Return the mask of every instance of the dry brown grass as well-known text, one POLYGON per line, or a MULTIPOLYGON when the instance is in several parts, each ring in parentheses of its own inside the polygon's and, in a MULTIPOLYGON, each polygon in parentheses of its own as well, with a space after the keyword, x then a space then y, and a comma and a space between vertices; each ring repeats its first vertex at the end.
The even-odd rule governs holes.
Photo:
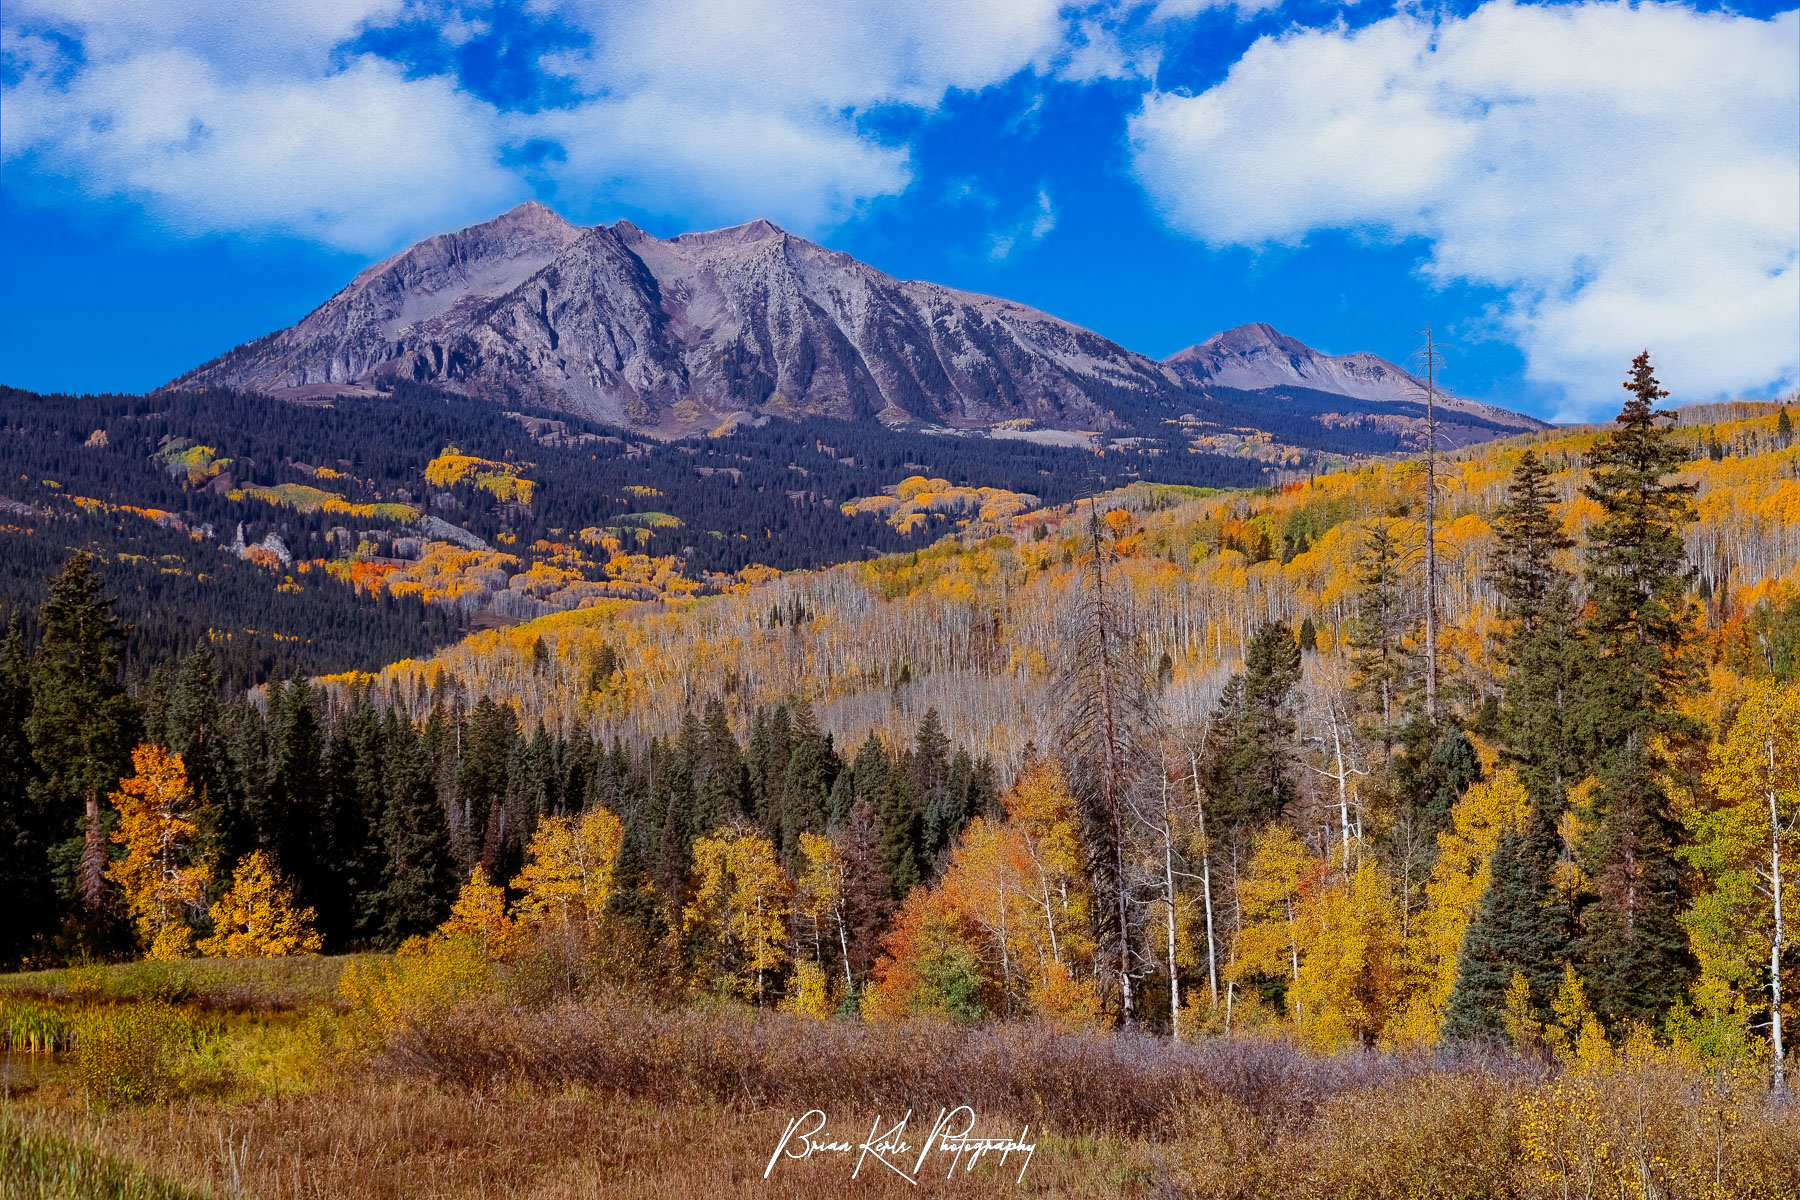
POLYGON ((1279 1040, 1225 1039, 1180 1043, 1146 1033, 1071 1030, 1048 1023, 993 1023, 969 1029, 942 1020, 889 1024, 827 1023, 776 1013, 653 1006, 617 993, 543 1008, 471 1003, 399 1031, 388 1040, 381 1061, 399 1072, 472 1088, 520 1082, 551 1087, 573 1084, 659 1102, 715 1101, 763 1106, 930 1111, 959 1104, 1069 1134, 1154 1135, 1190 1105, 1217 1099, 1278 1124, 1308 1119, 1319 1105, 1344 1092, 1387 1087, 1446 1073, 1522 1077, 1531 1069, 1517 1059, 1500 1056, 1399 1056, 1367 1052, 1318 1057, 1279 1040))
POLYGON ((1155 1164, 1143 1146, 1099 1140, 1048 1142, 1039 1149, 1021 1189, 1012 1175, 983 1166, 972 1176, 922 1179, 917 1189, 885 1171, 850 1180, 851 1166, 841 1158, 780 1164, 769 1182, 761 1174, 790 1113, 701 1103, 654 1104, 572 1088, 553 1092, 526 1088, 480 1091, 368 1080, 354 1086, 240 1105, 176 1105, 104 1117, 76 1113, 44 1096, 20 1108, 25 1120, 57 1125, 83 1143, 181 1182, 218 1193, 281 1200, 324 1197, 519 1197, 540 1200, 610 1197, 647 1200, 793 1197, 798 1200, 930 1195, 954 1197, 1147 1195, 1155 1178, 1155 1164))
POLYGON ((488 994, 391 1030, 373 1045, 356 1016, 218 1015, 217 1065, 190 1064, 174 1103, 97 1108, 69 1062, 59 1059, 9 1096, 9 1113, 90 1153, 220 1197, 673 1197, 1084 1196, 1140 1196, 1168 1200, 1420 1200, 1566 1200, 1570 1195, 1609 1200, 1800 1200, 1800 1106, 1772 1107, 1761 1074, 1711 1071, 1687 1053, 1640 1038, 1606 1060, 1561 1070, 1503 1055, 1309 1055, 1283 1043, 1240 1038, 1178 1044, 1154 1036, 1064 1030, 1037 1024, 863 1026, 731 1009, 707 1011, 611 993, 576 1001, 512 1003, 488 994), (761 1177, 784 1123, 811 1107, 826 1110, 831 1134, 861 1137, 878 1111, 890 1121, 909 1108, 925 1119, 958 1102, 974 1106, 984 1133, 1004 1134, 1028 1122, 1039 1147, 1022 1186, 990 1162, 973 1175, 922 1179, 918 1189, 873 1165, 852 1182, 853 1155, 779 1164, 773 1181, 761 1177))

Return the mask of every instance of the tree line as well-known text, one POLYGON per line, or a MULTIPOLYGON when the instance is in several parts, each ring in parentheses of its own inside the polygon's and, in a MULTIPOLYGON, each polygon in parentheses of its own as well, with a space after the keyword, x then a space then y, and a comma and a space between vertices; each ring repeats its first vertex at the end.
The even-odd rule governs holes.
MULTIPOLYGON (((800 858, 802 838, 853 825, 865 837, 853 884, 883 916, 918 880, 933 878, 943 854, 973 815, 995 809, 1000 786, 992 763, 951 745, 935 710, 926 712, 911 743, 892 747, 873 737, 841 752, 804 702, 755 710, 741 744, 719 699, 688 715, 676 736, 635 745, 521 727, 513 709, 486 697, 466 705, 453 680, 440 688, 425 720, 416 724, 366 690, 334 701, 298 673, 255 698, 221 692, 215 649, 206 642, 127 689, 120 669, 125 633, 88 558, 77 554, 51 584, 34 648, 16 616, 0 651, 0 715, 7 731, 0 788, 0 879, 21 904, 0 952, 11 963, 129 955, 152 949, 153 937, 127 920, 133 889, 114 886, 113 869, 144 838, 180 842, 166 876, 201 866, 206 883, 167 914, 205 934, 209 906, 232 886, 234 867, 260 854, 329 951, 395 946, 442 923, 471 874, 503 883, 518 875, 541 820, 602 808, 622 819, 617 907, 661 937, 688 903, 696 840, 726 824, 757 831, 788 866, 800 858), (118 834, 138 778, 163 772, 151 793, 173 816, 137 837, 118 834)), ((876 924, 860 934, 859 954, 872 961, 876 924)), ((600 662, 593 683, 605 688, 610 671, 600 662)))

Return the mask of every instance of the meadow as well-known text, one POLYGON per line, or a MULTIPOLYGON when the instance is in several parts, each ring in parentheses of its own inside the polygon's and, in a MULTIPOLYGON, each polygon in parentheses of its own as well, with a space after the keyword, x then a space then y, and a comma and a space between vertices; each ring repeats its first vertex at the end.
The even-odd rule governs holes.
POLYGON ((1642 1036, 1597 1059, 1564 1061, 1500 1050, 1308 1053, 1282 1037, 1241 1035, 1180 1042, 1148 1033, 1088 1031, 1044 1022, 827 1022, 728 1004, 690 1005, 624 978, 545 987, 567 965, 548 950, 496 965, 479 990, 447 988, 442 973, 404 980, 412 994, 392 1020, 336 978, 396 965, 382 956, 140 964, 15 975, 0 980, 6 1102, 0 1125, 0 1192, 18 1197, 807 1196, 1484 1197, 1800 1197, 1800 1107, 1771 1103, 1763 1075, 1715 1067, 1642 1036), (823 1154, 762 1173, 787 1122, 812 1107, 828 1112, 834 1132, 961 1103, 972 1106, 985 1133, 1029 1128, 1037 1146, 1023 1180, 989 1163, 913 1185, 892 1172, 866 1170, 852 1182, 850 1157, 823 1154))

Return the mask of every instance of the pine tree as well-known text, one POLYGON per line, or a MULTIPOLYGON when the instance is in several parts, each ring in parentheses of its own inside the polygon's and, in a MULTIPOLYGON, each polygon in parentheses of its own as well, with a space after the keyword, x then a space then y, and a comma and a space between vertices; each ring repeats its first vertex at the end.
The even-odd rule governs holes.
POLYGON ((1422 835, 1431 838, 1447 826, 1452 808, 1469 786, 1481 779, 1482 771, 1473 746, 1461 727, 1449 726, 1433 744, 1422 770, 1412 781, 1410 790, 1418 802, 1418 829, 1422 835))
POLYGON ((386 731, 383 768, 383 788, 387 797, 379 829, 386 866, 378 910, 381 917, 378 939, 384 944, 395 947, 409 937, 428 933, 446 919, 455 882, 446 817, 425 740, 407 723, 391 718, 386 731))
MULTIPOLYGON (((332 889, 326 868, 327 819, 326 738, 320 725, 313 689, 298 671, 271 700, 271 729, 268 766, 268 794, 262 827, 277 868, 295 889, 298 904, 316 911, 319 898, 329 899, 332 889)), ((329 940, 337 929, 324 931, 329 940)))
POLYGON ((453 802, 451 821, 452 847, 461 872, 467 872, 481 859, 492 813, 506 798, 514 744, 518 736, 517 719, 512 709, 484 695, 470 712, 462 755, 455 760, 453 802))
POLYGON ((656 882, 659 894, 670 911, 678 911, 685 904, 694 843, 696 802, 694 794, 692 765, 676 744, 663 743, 660 748, 653 742, 652 792, 660 792, 659 806, 663 819, 657 854, 656 882))
POLYGON ((885 871, 881 849, 881 831, 873 808, 867 798, 859 798, 852 806, 836 844, 844 865, 843 917, 849 967, 855 986, 863 985, 877 957, 880 936, 893 909, 894 889, 885 871))
POLYGON ((234 788, 224 712, 219 703, 218 661, 209 640, 202 640, 181 662, 172 681, 163 720, 165 745, 185 763, 189 782, 199 802, 199 842, 201 855, 218 870, 239 857, 241 847, 246 851, 255 834, 249 816, 234 788))
POLYGON ((1298 639, 1299 648, 1303 654, 1317 653, 1318 646, 1316 625, 1311 615, 1307 615, 1303 620, 1299 630, 1298 639))
POLYGON ((1547 469, 1532 450, 1523 451, 1494 524, 1500 548, 1491 577, 1511 626, 1499 641, 1499 659, 1507 666, 1500 725, 1508 759, 1516 765, 1532 801, 1553 823, 1560 814, 1564 792, 1584 771, 1571 715, 1579 694, 1577 620, 1570 579, 1555 557, 1572 544, 1553 508, 1547 469))
POLYGON ((702 747, 696 781, 696 789, 701 832, 708 832, 736 817, 748 814, 749 806, 747 778, 741 750, 731 730, 728 715, 723 703, 715 697, 707 702, 703 719, 702 747))
POLYGON ((137 723, 135 709, 118 680, 123 629, 111 610, 113 601, 100 599, 102 583, 87 555, 78 552, 51 583, 49 596, 41 610, 42 637, 32 671, 32 708, 24 726, 38 774, 30 794, 51 843, 62 843, 65 861, 73 860, 65 898, 76 904, 80 934, 88 950, 103 951, 118 929, 106 886, 107 836, 102 801, 127 771, 137 723))
POLYGON ((801 833, 822 833, 825 827, 830 778, 835 774, 827 760, 828 745, 817 726, 810 704, 800 701, 793 711, 789 753, 782 786, 779 848, 789 860, 797 853, 801 833))
POLYGON ((1504 1033, 1508 988, 1515 974, 1523 976, 1537 1008, 1544 1011, 1557 986, 1568 939, 1568 912, 1551 882, 1556 859, 1556 832, 1536 811, 1523 831, 1505 832, 1494 851, 1489 882, 1476 917, 1467 930, 1458 959, 1456 980, 1444 1018, 1442 1037, 1447 1041, 1500 1037, 1504 1033))
POLYGON ((1229 678, 1213 715, 1213 733, 1203 774, 1213 810, 1223 821, 1266 821, 1279 815, 1298 795, 1291 775, 1293 739, 1296 727, 1290 696, 1300 676, 1300 651, 1291 631, 1283 623, 1270 622, 1257 631, 1247 649, 1244 670, 1229 678))
POLYGON ((902 900, 922 878, 920 857, 921 819, 905 773, 890 770, 882 777, 873 807, 880 826, 879 848, 883 873, 890 883, 892 897, 897 902, 902 900))
POLYGON ((1680 996, 1693 966, 1678 917, 1685 903, 1686 878, 1676 857, 1682 837, 1660 777, 1665 765, 1653 741, 1658 735, 1687 737, 1698 729, 1677 707, 1696 675, 1685 644, 1690 622, 1689 574, 1681 527, 1695 517, 1690 498, 1696 486, 1670 480, 1687 455, 1661 422, 1670 416, 1654 407, 1667 394, 1654 379, 1647 352, 1635 358, 1625 387, 1630 395, 1612 429, 1588 454, 1592 480, 1583 490, 1604 512, 1590 532, 1584 569, 1590 595, 1576 671, 1581 697, 1573 711, 1581 758, 1600 779, 1591 833, 1576 850, 1593 892, 1582 898, 1578 947, 1582 984, 1600 1019, 1613 1025, 1628 1017, 1659 1020, 1680 996))
POLYGON ((1368 540, 1356 566, 1357 612, 1348 629, 1355 675, 1352 685, 1361 707, 1385 748, 1390 751, 1410 694, 1414 664, 1404 642, 1412 627, 1404 598, 1400 550, 1389 523, 1379 521, 1368 530, 1368 540))
POLYGON ((1659 1022, 1682 995, 1695 966, 1680 918, 1688 898, 1685 874, 1677 853, 1683 835, 1652 757, 1634 738, 1615 767, 1603 779, 1595 801, 1601 818, 1582 851, 1595 893, 1581 911, 1582 931, 1576 947, 1582 981, 1595 1012, 1611 1029, 1629 1018, 1659 1022))
POLYGON ((1695 517, 1690 498, 1697 485, 1670 480, 1687 455, 1659 422, 1672 416, 1653 407, 1668 394, 1658 386, 1645 351, 1634 360, 1626 388, 1631 394, 1611 430, 1587 455, 1592 478, 1582 493, 1602 506, 1603 516, 1589 532, 1585 572, 1590 594, 1581 676, 1585 687, 1580 716, 1590 749, 1600 760, 1616 756, 1630 740, 1685 727, 1673 704, 1691 685, 1695 673, 1683 646, 1689 627, 1688 571, 1681 527, 1695 517))
POLYGON ((1554 592, 1567 589, 1567 578, 1555 561, 1555 554, 1572 546, 1572 540, 1564 531, 1551 506, 1553 496, 1548 469, 1530 448, 1523 451, 1508 485, 1507 499, 1496 513, 1494 528, 1499 548, 1490 577, 1505 604, 1505 613, 1522 636, 1542 627, 1554 592))
POLYGON ((0 924, 0 966, 9 966, 21 960, 36 939, 48 933, 56 921, 55 892, 50 873, 49 844, 55 830, 33 797, 36 768, 26 730, 31 707, 31 667, 20 616, 16 610, 10 617, 6 638, 0 649, 0 895, 8 896, 11 916, 0 924))

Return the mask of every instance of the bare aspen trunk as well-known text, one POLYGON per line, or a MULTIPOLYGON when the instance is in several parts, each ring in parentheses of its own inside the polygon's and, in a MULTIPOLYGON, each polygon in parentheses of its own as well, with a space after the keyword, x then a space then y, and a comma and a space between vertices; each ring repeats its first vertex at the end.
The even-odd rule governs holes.
POLYGON ((1180 988, 1177 958, 1177 895, 1173 853, 1174 833, 1168 774, 1165 768, 1162 781, 1165 885, 1168 907, 1166 932, 1167 936, 1167 957, 1170 983, 1171 1029, 1173 1040, 1180 1041, 1180 988))
POLYGON ((97 793, 90 791, 85 794, 85 819, 84 842, 80 863, 79 886, 81 901, 91 920, 99 917, 105 904, 105 870, 107 863, 106 843, 102 833, 99 799, 97 793))
POLYGON ((1349 871, 1350 855, 1350 827, 1347 783, 1348 773, 1345 766, 1342 747, 1342 739, 1336 711, 1333 705, 1331 720, 1337 786, 1338 790, 1345 870, 1349 871))
POLYGON ((1210 883, 1210 845, 1206 835, 1204 798, 1198 777, 1198 757, 1190 753, 1190 760, 1202 850, 1202 884, 1204 909, 1206 926, 1209 990, 1212 1007, 1216 1010, 1218 1005, 1218 979, 1213 904, 1210 883))
POLYGON ((1781 962, 1785 939, 1780 846, 1781 833, 1775 783, 1775 744, 1772 736, 1766 743, 1769 762, 1770 786, 1767 794, 1771 824, 1771 888, 1773 924, 1770 961, 1771 981, 1771 1016, 1769 1034, 1773 1065, 1773 1088, 1776 1095, 1785 1098, 1788 1091, 1785 1067, 1785 1049, 1783 1032, 1781 962))

